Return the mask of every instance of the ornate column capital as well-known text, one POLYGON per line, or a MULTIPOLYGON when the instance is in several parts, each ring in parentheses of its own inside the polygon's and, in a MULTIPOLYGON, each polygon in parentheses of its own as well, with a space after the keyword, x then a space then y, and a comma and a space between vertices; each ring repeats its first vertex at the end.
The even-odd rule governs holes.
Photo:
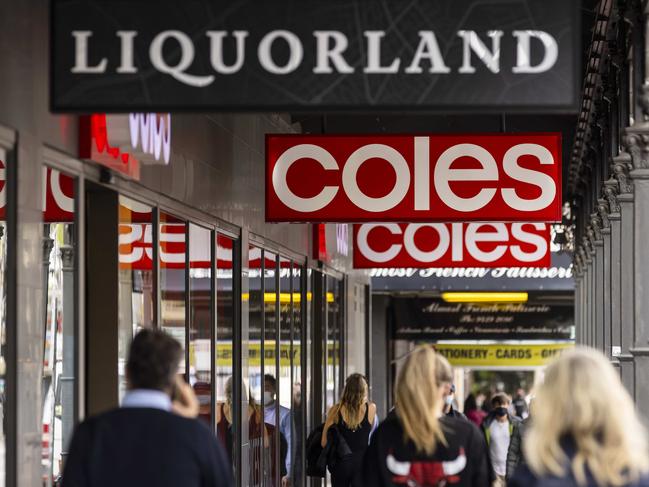
POLYGON ((601 245, 602 243, 602 223, 599 214, 597 212, 590 214, 590 224, 587 230, 587 235, 590 241, 592 246, 601 245))
POLYGON ((54 240, 46 236, 42 240, 42 264, 47 267, 49 264, 50 255, 54 244, 54 240))
POLYGON ((620 213, 620 202, 616 199, 620 188, 617 179, 612 177, 604 181, 604 188, 602 189, 602 193, 608 204, 609 213, 620 213))
POLYGON ((630 154, 626 152, 620 152, 618 155, 612 158, 613 171, 615 180, 617 180, 618 188, 618 195, 629 194, 633 194, 633 185, 629 175, 632 164, 632 158, 630 154))
POLYGON ((649 125, 643 124, 638 124, 626 128, 624 132, 623 143, 631 157, 631 161, 632 165, 631 169, 635 170, 642 169, 649 169, 649 125))
POLYGON ((601 229, 602 231, 610 229, 610 223, 609 216, 610 212, 609 205, 607 199, 603 198, 598 198, 597 203, 598 201, 597 208, 597 213, 601 222, 601 229))
POLYGON ((573 255, 573 266, 575 274, 577 277, 581 277, 583 273, 583 261, 581 253, 581 247, 578 249, 576 249, 573 255))
POLYGON ((62 267, 63 271, 72 271, 74 268, 74 250, 73 246, 68 245, 64 245, 60 247, 61 258, 62 260, 62 267))

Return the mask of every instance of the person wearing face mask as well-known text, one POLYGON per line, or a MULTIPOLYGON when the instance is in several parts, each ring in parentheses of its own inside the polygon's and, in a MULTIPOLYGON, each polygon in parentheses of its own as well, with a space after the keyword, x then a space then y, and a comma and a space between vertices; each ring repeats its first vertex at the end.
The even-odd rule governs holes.
POLYGON ((436 367, 436 381, 437 385, 443 392, 443 398, 444 402, 443 407, 443 413, 448 416, 466 420, 466 416, 459 411, 453 408, 453 404, 455 397, 455 386, 453 383, 453 371, 451 365, 445 357, 438 353, 435 355, 436 367))
POLYGON ((495 476, 493 487, 505 487, 506 483, 506 471, 507 455, 513 431, 519 425, 520 421, 509 413, 510 399, 505 393, 498 393, 491 397, 492 410, 482 423, 482 427, 488 447, 488 451, 490 460, 495 476))
MULTIPOLYGON (((285 456, 282 451, 280 456, 285 458, 281 474, 281 481, 282 487, 287 487, 290 483, 290 478, 292 474, 291 467, 292 444, 291 431, 291 415, 289 409, 276 403, 277 385, 276 377, 268 373, 264 377, 264 391, 263 395, 264 405, 264 422, 269 426, 275 429, 276 421, 276 416, 279 412, 279 432, 288 447, 285 456)), ((279 444, 283 443, 281 436, 279 444)))

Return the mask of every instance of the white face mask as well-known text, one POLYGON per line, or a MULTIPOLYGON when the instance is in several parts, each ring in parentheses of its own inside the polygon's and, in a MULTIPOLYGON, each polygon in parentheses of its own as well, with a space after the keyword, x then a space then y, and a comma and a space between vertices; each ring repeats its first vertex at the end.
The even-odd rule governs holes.
POLYGON ((273 393, 268 391, 264 391, 263 396, 263 400, 265 405, 267 405, 271 404, 274 400, 274 395, 273 393))
POLYGON ((448 405, 452 405, 454 399, 452 395, 447 395, 445 398, 445 404, 448 405))

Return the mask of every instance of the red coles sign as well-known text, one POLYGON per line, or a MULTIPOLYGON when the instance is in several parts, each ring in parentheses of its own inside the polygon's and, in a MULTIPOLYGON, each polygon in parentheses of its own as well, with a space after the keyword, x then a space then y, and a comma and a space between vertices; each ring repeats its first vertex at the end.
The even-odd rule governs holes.
POLYGON ((378 221, 561 221, 561 136, 557 133, 520 135, 402 135, 360 136, 266 135, 266 220, 271 222, 288 221, 347 222, 378 221))
POLYGON ((550 263, 550 226, 543 223, 455 223, 409 224, 382 223, 354 225, 354 268, 392 267, 397 268, 462 267, 548 267, 550 263))

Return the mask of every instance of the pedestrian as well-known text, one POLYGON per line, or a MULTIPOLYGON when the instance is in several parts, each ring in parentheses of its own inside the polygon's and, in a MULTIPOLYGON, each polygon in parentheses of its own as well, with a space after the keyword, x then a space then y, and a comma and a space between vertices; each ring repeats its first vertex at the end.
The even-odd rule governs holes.
POLYGON ((275 423, 277 412, 279 412, 279 423, 280 443, 285 442, 287 451, 281 453, 281 483, 283 487, 288 485, 291 473, 292 444, 291 425, 291 418, 290 409, 278 404, 277 403, 277 380, 272 374, 265 374, 264 379, 264 391, 263 395, 264 405, 264 421, 271 431, 275 431, 276 424, 275 423))
POLYGON ((521 422, 514 424, 514 426, 507 454, 506 465, 506 480, 510 480, 518 467, 526 463, 523 446, 529 428, 529 424, 531 420, 531 416, 529 416, 521 422))
POLYGON ((453 371, 452 367, 446 358, 437 352, 436 357, 436 377, 437 385, 443 389, 444 395, 444 402, 443 413, 448 416, 467 420, 466 416, 452 406, 455 399, 455 386, 453 383, 453 371))
POLYGON ((367 484, 361 483, 360 474, 363 456, 368 446, 370 436, 376 415, 376 405, 368 400, 368 384, 363 375, 357 373, 349 376, 346 381, 340 402, 333 406, 328 413, 321 439, 321 444, 324 449, 329 441, 334 441, 328 431, 333 428, 343 438, 351 453, 338 461, 333 465, 329 465, 333 487, 360 487, 367 484))
POLYGON ((528 407, 525 390, 523 388, 519 388, 517 391, 512 403, 514 410, 515 415, 522 420, 526 418, 529 414, 528 407))
POLYGON ((180 344, 170 336, 160 330, 144 329, 133 338, 126 366, 128 388, 121 407, 87 419, 76 428, 65 464, 63 478, 63 487, 141 487, 146 486, 167 487, 207 487, 231 485, 232 476, 225 452, 208 426, 198 419, 199 405, 190 386, 177 376, 178 366, 184 354, 180 344))
MULTIPOLYGON (((487 414, 481 407, 478 403, 477 396, 472 393, 470 393, 465 400, 464 405, 464 413, 468 420, 470 421, 478 427, 480 427, 487 414)), ((482 394, 482 401, 484 401, 484 394, 482 394)))
POLYGON ((490 461, 495 477, 493 487, 504 487, 506 484, 506 460, 512 434, 515 426, 520 420, 511 415, 508 410, 511 402, 509 396, 502 391, 493 395, 491 399, 492 410, 484 420, 482 426, 488 447, 490 461))
POLYGON ((407 357, 399 372, 395 390, 395 411, 384 420, 373 435, 363 463, 363 485, 383 487, 411 486, 432 487, 451 484, 455 487, 488 487, 490 483, 490 471, 484 438, 479 429, 469 421, 443 415, 444 391, 433 378, 437 378, 436 353, 430 346, 422 345, 413 350, 407 357))
POLYGON ((618 373, 603 354, 591 349, 579 348, 564 353, 546 369, 544 382, 536 389, 533 407, 533 417, 524 447, 527 465, 522 466, 514 475, 509 485, 513 487, 601 487, 620 486, 649 487, 649 450, 646 430, 638 416, 632 399, 622 384, 618 373))

